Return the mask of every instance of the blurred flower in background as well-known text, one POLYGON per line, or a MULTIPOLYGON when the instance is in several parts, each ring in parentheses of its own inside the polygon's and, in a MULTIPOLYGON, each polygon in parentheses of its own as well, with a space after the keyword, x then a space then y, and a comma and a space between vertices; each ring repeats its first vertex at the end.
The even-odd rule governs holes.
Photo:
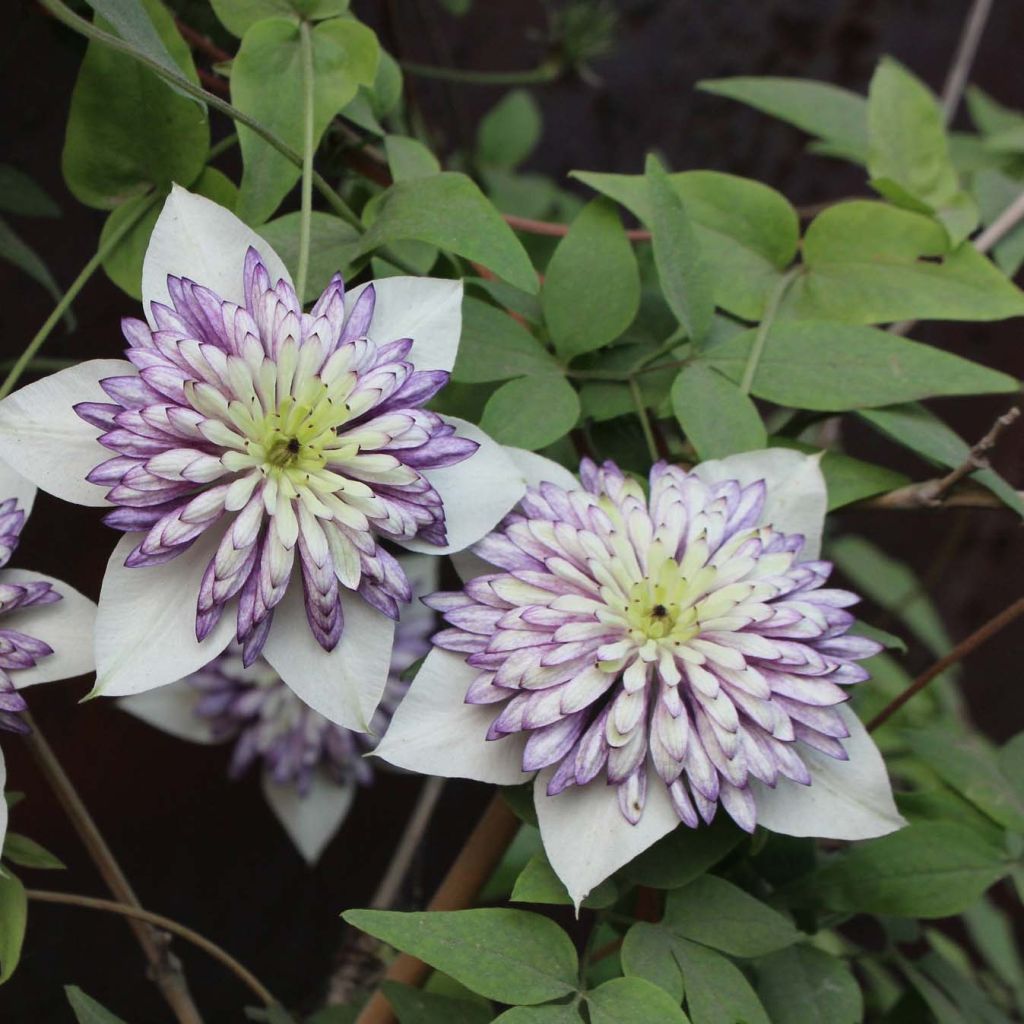
POLYGON ((261 768, 263 790, 268 803, 306 861, 314 863, 345 820, 359 786, 372 785, 375 768, 364 757, 383 733, 409 686, 402 676, 429 651, 429 638, 437 618, 419 599, 436 589, 439 560, 427 555, 405 555, 398 559, 413 589, 413 601, 402 610, 396 629, 390 672, 384 694, 373 720, 371 734, 355 732, 333 723, 303 702, 263 658, 246 668, 239 645, 233 644, 206 667, 173 684, 117 701, 123 709, 173 736, 204 744, 233 743, 228 773, 237 779, 255 764, 261 768))

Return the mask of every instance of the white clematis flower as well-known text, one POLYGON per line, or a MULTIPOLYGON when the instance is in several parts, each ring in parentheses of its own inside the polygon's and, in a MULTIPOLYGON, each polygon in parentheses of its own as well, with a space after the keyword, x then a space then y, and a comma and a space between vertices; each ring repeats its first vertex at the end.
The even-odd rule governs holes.
MULTIPOLYGON (((91 671, 94 665, 93 632, 96 608, 93 602, 66 584, 42 574, 6 568, 19 542, 22 530, 34 502, 37 487, 0 462, 0 733, 27 733, 30 727, 19 715, 28 707, 20 691, 31 685, 79 676, 91 671)), ((0 850, 6 833, 8 812, 2 793, 6 782, 6 768, 0 747, 0 850)))
POLYGON ((177 187, 168 198, 153 232, 142 271, 147 321, 125 320, 128 361, 94 359, 28 385, 0 403, 0 456, 46 491, 79 504, 111 507, 105 521, 124 531, 103 580, 96 630, 97 694, 117 696, 140 693, 182 678, 206 665, 236 637, 249 664, 261 654, 303 701, 339 725, 365 732, 386 684, 395 618, 411 592, 400 566, 380 541, 435 554, 459 550, 480 539, 520 498, 526 484, 503 449, 472 425, 427 411, 422 405, 444 385, 454 362, 461 328, 461 282, 393 277, 348 291, 336 275, 309 313, 303 312, 284 266, 271 247, 226 209, 177 187))
POLYGON ((581 481, 538 456, 518 457, 531 485, 516 511, 474 548, 475 570, 462 592, 435 595, 428 602, 449 620, 375 754, 402 768, 511 786, 535 776, 534 797, 543 842, 551 865, 578 906, 591 889, 674 828, 710 822, 720 808, 749 832, 758 824, 789 835, 858 840, 885 834, 902 826, 880 752, 846 705, 847 687, 869 676, 856 662, 877 652, 877 643, 848 633, 855 594, 823 587, 832 567, 818 559, 827 495, 817 459, 773 448, 700 464, 690 473, 661 463, 652 469, 649 494, 610 463, 581 465, 581 481))

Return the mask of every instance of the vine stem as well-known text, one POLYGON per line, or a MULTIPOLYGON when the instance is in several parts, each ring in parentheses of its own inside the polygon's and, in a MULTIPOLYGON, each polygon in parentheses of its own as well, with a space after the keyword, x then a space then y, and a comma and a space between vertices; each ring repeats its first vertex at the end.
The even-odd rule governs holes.
POLYGON ((789 288, 801 270, 800 265, 793 267, 782 276, 769 296, 764 314, 756 332, 740 384, 740 389, 743 394, 749 395, 766 345, 767 339, 782 301, 789 288))
POLYGON ((311 28, 308 21, 304 19, 300 23, 300 42, 303 88, 303 142, 299 246, 296 280, 296 289, 301 305, 304 296, 309 264, 312 194, 313 159, 315 146, 314 131, 314 60, 311 28))
POLYGON ((649 455, 652 462, 657 462, 660 457, 655 437, 652 428, 648 411, 639 385, 635 377, 631 374, 628 378, 629 389, 644 436, 649 455))
MULTIPOLYGON (((471 904, 482 885, 491 875, 518 831, 520 823, 500 794, 496 793, 427 907, 427 911, 447 911, 467 908, 471 904)), ((427 964, 407 954, 402 954, 393 961, 383 979, 415 986, 421 982, 428 970, 427 964)), ((392 1024, 394 1017, 387 999, 378 989, 359 1014, 355 1024, 392 1024)))
POLYGON ((944 671, 977 649, 1002 630, 1024 614, 1024 597, 1021 597, 960 642, 950 651, 919 676, 868 723, 867 728, 869 732, 877 729, 919 692, 944 671))
MULTIPOLYGON (((60 0, 37 0, 41 5, 58 20, 77 32, 131 58, 146 67, 163 80, 174 84, 177 89, 206 104, 252 131, 298 167, 303 166, 303 157, 260 122, 244 113, 222 98, 196 85, 182 74, 176 74, 137 50, 119 37, 98 28, 91 22, 75 13, 60 0)), ((365 230, 358 216, 323 176, 314 171, 312 175, 313 185, 337 215, 361 232, 365 230)))
MULTIPOLYGON (((119 903, 137 910, 142 909, 131 885, 88 810, 57 757, 37 725, 26 710, 22 715, 31 730, 25 737, 25 742, 105 882, 119 903)), ((153 927, 154 921, 145 922, 136 916, 129 918, 128 922, 150 966, 152 979, 158 987, 180 1024, 203 1024, 201 1016, 192 999, 180 964, 169 950, 165 935, 153 927)))
POLYGON ((281 1005, 255 976, 223 949, 196 931, 172 919, 131 904, 69 893, 28 889, 26 893, 27 898, 35 901, 102 911, 120 915, 133 921, 140 921, 172 933, 191 943, 224 965, 233 973, 268 1007, 281 1005))
POLYGON ((993 0, 973 0, 970 10, 961 33, 955 57, 947 76, 943 89, 941 102, 946 125, 951 124, 959 106, 978 47, 992 8, 993 0))
POLYGON ((495 86, 541 84, 554 81, 560 72, 556 63, 544 63, 535 68, 516 71, 484 71, 435 66, 402 59, 399 64, 403 70, 415 76, 459 83, 495 86))
POLYGON ((0 399, 6 397, 13 389, 47 338, 81 290, 107 257, 135 225, 151 208, 155 199, 142 203, 134 213, 126 218, 99 246, 95 254, 85 265, 6 375, 0 387, 0 399))

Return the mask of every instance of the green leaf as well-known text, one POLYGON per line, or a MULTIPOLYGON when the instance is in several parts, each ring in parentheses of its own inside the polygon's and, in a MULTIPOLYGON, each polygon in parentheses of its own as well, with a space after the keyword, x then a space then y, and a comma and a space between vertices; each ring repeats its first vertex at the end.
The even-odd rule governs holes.
POLYGON ((828 511, 832 511, 858 501, 902 487, 910 482, 910 478, 902 473, 858 459, 841 452, 826 450, 784 436, 776 435, 771 438, 771 446, 788 447, 810 454, 823 453, 820 465, 825 480, 828 493, 828 511))
MULTIPOLYGON (((564 905, 571 905, 572 901, 564 885, 555 873, 543 852, 531 857, 518 876, 510 897, 510 902, 564 905)), ((582 905, 589 909, 604 909, 614 904, 617 898, 617 888, 610 879, 606 879, 590 892, 582 905)))
POLYGON ((385 981, 382 985, 382 990, 393 1008, 400 1024, 489 1024, 493 1017, 492 1010, 483 1004, 427 992, 397 982, 385 981))
MULTIPOLYGON (((72 95, 62 158, 63 175, 70 191, 85 205, 109 209, 154 187, 167 192, 173 182, 190 185, 201 172, 209 147, 209 125, 196 102, 171 90, 169 86, 131 56, 113 51, 95 40, 87 48, 72 95)), ((192 83, 199 83, 188 46, 177 32, 172 17, 158 0, 144 0, 142 6, 178 68, 192 83)), ((98 28, 111 28, 103 19, 97 18, 98 28)))
POLYGON ((65 992, 77 1020, 79 1024, 126 1024, 123 1020, 112 1013, 90 997, 76 986, 65 986, 65 992))
MULTIPOLYGON (((24 240, 19 237, 4 219, 0 217, 0 258, 7 261, 21 270, 42 286, 56 303, 62 298, 62 292, 42 258, 24 240)), ((75 320, 70 310, 64 316, 69 330, 74 328, 75 320)))
POLYGON ((930 729, 906 732, 905 737, 911 748, 946 783, 995 821, 1009 830, 1024 834, 1024 789, 1019 790, 1002 771, 995 752, 976 735, 956 733, 946 727, 938 726, 930 729))
POLYGON ((943 622, 922 583, 912 570, 902 562, 891 557, 871 542, 859 536, 847 535, 833 540, 828 544, 829 557, 854 585, 857 592, 869 598, 907 627, 922 644, 936 657, 940 657, 950 650, 951 643, 943 622))
POLYGON ((686 1007, 694 1024, 771 1024, 756 994, 738 968, 719 953, 697 944, 676 937, 673 943, 673 950, 682 971, 686 992, 686 1007))
POLYGON ((966 242, 951 251, 943 230, 929 218, 877 202, 856 200, 835 204, 816 217, 806 232, 803 249, 804 271, 797 277, 780 306, 779 318, 829 319, 855 323, 878 323, 905 319, 994 320, 1024 314, 1024 296, 989 260, 966 242))
MULTIPOLYGON (((981 170, 973 176, 972 191, 979 204, 982 222, 986 227, 992 224, 1021 193, 1024 188, 1019 180, 1010 177, 996 169, 981 170)), ((1024 263, 1024 225, 1018 224, 995 245, 992 251, 994 261, 1007 276, 1013 278, 1024 263)))
POLYGON ((54 218, 61 216, 60 206, 26 173, 8 164, 0 164, 0 210, 20 216, 54 218))
MULTIPOLYGON (((169 51, 162 33, 157 30, 145 5, 139 4, 137 0, 85 0, 99 16, 106 20, 120 37, 136 49, 174 75, 180 74, 181 60, 169 51)), ((187 95, 171 82, 168 86, 205 110, 205 105, 187 95)))
POLYGON ((661 288, 666 301, 691 341, 699 346, 711 328, 715 307, 713 292, 714 284, 710 267, 702 256, 699 243, 683 202, 671 185, 669 178, 657 158, 652 153, 647 159, 645 175, 648 183, 648 197, 651 213, 653 251, 661 288))
POLYGON ((576 990, 578 964, 573 942, 555 923, 539 915, 523 911, 502 909, 476 909, 451 912, 402 913, 389 911, 349 910, 342 915, 346 922, 418 958, 448 974, 473 991, 502 1003, 535 1004, 564 996, 576 990))
POLYGON ((683 367, 677 375, 672 386, 671 397, 673 412, 701 460, 720 458, 734 453, 767 447, 767 437, 763 422, 753 402, 735 383, 710 366, 695 360, 683 367))
MULTIPOLYGON (((799 237, 799 224, 795 209, 780 193, 758 182, 718 172, 692 171, 669 174, 669 180, 684 204, 695 231, 704 258, 712 269, 716 305, 745 320, 759 320, 782 272, 795 259, 799 237)), ((620 203, 650 228, 653 218, 645 176, 574 171, 570 175, 620 203)))
MULTIPOLYGON (((311 218, 309 267, 306 291, 302 302, 308 302, 318 297, 335 273, 349 274, 354 253, 360 238, 358 231, 337 217, 323 212, 312 211, 311 218)), ((260 227, 260 234, 275 249, 294 277, 298 264, 301 214, 297 211, 281 216, 260 227)))
MULTIPOLYGON (((1015 392, 1019 383, 1012 377, 932 347, 875 328, 827 322, 786 322, 772 325, 750 390, 758 397, 788 407, 833 412, 877 406, 933 396, 1015 392)), ((748 330, 709 350, 702 359, 735 382, 741 380, 757 331, 748 330)))
POLYGON ((531 294, 538 291, 536 274, 522 245, 494 207, 471 179, 460 173, 444 172, 436 175, 395 184, 384 193, 375 220, 363 237, 359 252, 364 253, 398 240, 413 239, 429 243, 481 264, 509 283, 531 294))
POLYGON ((575 426, 580 416, 579 397, 567 380, 558 373, 545 376, 523 377, 509 381, 497 389, 487 402, 480 423, 481 428, 499 443, 533 450, 537 450, 555 442, 575 426))
POLYGON ((972 120, 978 131, 984 134, 995 134, 1011 129, 1024 127, 1024 114, 1000 104, 974 84, 966 89, 966 102, 972 120))
MULTIPOLYGON (((141 283, 143 262, 152 232, 162 208, 162 200, 154 203, 152 195, 133 197, 110 212, 103 226, 100 236, 100 246, 104 245, 112 234, 120 230, 123 222, 137 216, 140 207, 150 204, 150 209, 141 215, 115 247, 108 252, 103 262, 103 268, 112 281, 129 295, 138 300, 142 299, 141 283)), ((221 172, 208 165, 190 187, 191 191, 211 199, 229 209, 233 210, 238 188, 221 172)))
POLYGON ((802 937, 801 933, 781 914, 724 879, 711 875, 704 875, 684 887, 669 892, 662 924, 675 934, 736 957, 760 957, 794 944, 802 937))
POLYGON ((859 154, 859 162, 867 162, 867 103, 861 95, 828 83, 796 78, 742 76, 723 79, 699 81, 697 89, 733 99, 787 122, 842 149, 850 154, 859 154))
POLYGON ((549 1004, 538 1006, 525 1006, 515 1007, 506 1011, 494 1020, 494 1024, 580 1024, 581 1018, 574 1003, 565 1004, 549 1004))
POLYGON ((610 980, 588 992, 586 998, 590 1016, 591 1024, 655 1024, 689 1024, 689 1020, 680 1007, 679 1003, 660 988, 640 977, 624 977, 610 980))
POLYGON ((235 36, 242 37, 250 27, 262 20, 272 18, 290 18, 296 21, 300 16, 310 20, 320 20, 344 13, 349 8, 349 0, 211 0, 215 13, 223 25, 235 36))
POLYGON ((560 372, 558 365, 537 339, 510 314, 486 302, 468 296, 463 299, 463 316, 462 333, 456 362, 452 372, 452 380, 473 383, 507 380, 515 377, 550 375, 560 372))
POLYGON ((482 163, 504 168, 514 168, 527 159, 540 141, 543 126, 540 109, 530 93, 523 89, 515 89, 508 92, 480 121, 477 138, 477 158, 482 163))
POLYGON ((640 282, 636 259, 613 204, 600 198, 589 203, 573 221, 569 231, 556 248, 547 267, 541 298, 545 319, 556 350, 566 360, 602 347, 619 337, 633 321, 639 308, 640 282))
POLYGON ((963 193, 951 159, 941 109, 931 91, 896 61, 885 58, 880 63, 871 81, 868 102, 868 167, 873 186, 890 200, 913 209, 933 210, 945 226, 954 245, 964 240, 977 223, 977 211, 970 197, 963 193))
POLYGON ((536 295, 529 294, 496 278, 489 279, 469 277, 464 279, 464 285, 468 288, 474 288, 490 297, 501 306, 533 324, 541 324, 543 317, 539 299, 536 295))
POLYGON ((0 986, 11 977, 19 962, 27 921, 27 900, 22 883, 13 875, 8 872, 0 871, 0 986))
POLYGON ((441 166, 435 155, 417 139, 399 135, 387 135, 384 140, 385 150, 392 177, 394 182, 401 182, 434 175, 441 172, 441 166))
MULTIPOLYGON (((233 103, 297 152, 303 149, 304 104, 302 58, 298 23, 277 17, 257 22, 247 30, 232 65, 231 82, 233 103)), ((359 85, 373 83, 380 51, 374 32, 353 19, 335 19, 319 23, 311 30, 314 74, 313 118, 314 146, 318 143, 332 118, 355 96, 359 85)), ((301 169, 249 128, 237 126, 243 159, 243 169, 237 213, 246 223, 261 224, 276 210, 282 200, 300 178, 301 169)))
MULTIPOLYGON (((917 970, 915 966, 901 956, 897 955, 896 961, 907 979, 923 1001, 936 1024, 969 1024, 957 1008, 933 981, 917 970)), ((981 1024, 978 1020, 970 1024, 981 1024)))
MULTIPOLYGON (((908 404, 859 412, 860 416, 885 435, 927 459, 951 470, 962 464, 969 455, 969 445, 925 407, 914 404, 908 404)), ((1009 507, 1024 517, 1024 504, 1016 490, 992 469, 982 469, 971 473, 969 478, 993 492, 1009 507)))
POLYGON ((682 1001, 684 990, 683 977, 672 950, 672 937, 662 925, 639 921, 630 927, 624 938, 620 954, 623 973, 629 977, 640 977, 659 987, 669 995, 678 1006, 682 1001))
POLYGON ((35 869, 64 869, 65 865, 55 856, 35 841, 28 837, 20 834, 8 831, 4 839, 1 856, 12 863, 23 867, 35 869))
POLYGON ((1013 1024, 1012 1019, 996 1006, 987 993, 971 977, 974 973, 969 957, 938 932, 929 937, 937 949, 936 940, 943 940, 946 956, 938 952, 925 954, 916 964, 928 978, 952 1000, 965 1023, 976 1024, 1013 1024), (951 961, 950 955, 959 954, 960 963, 951 961))
POLYGON ((1015 994, 1018 1008, 1024 999, 1024 966, 1011 919, 990 898, 984 898, 965 911, 963 917, 965 926, 973 944, 989 967, 1015 994))
POLYGON ((950 822, 922 822, 883 837, 859 844, 826 866, 818 875, 816 889, 829 907, 837 910, 929 918, 945 917, 962 912, 996 881, 1007 873, 1011 866, 1006 853, 992 846, 968 827, 950 822))
POLYGON ((661 889, 671 889, 686 885, 716 865, 748 836, 723 815, 710 824, 696 829, 675 829, 632 861, 623 869, 628 878, 638 884, 661 889))
POLYGON ((860 1024, 864 1013, 863 998, 857 981, 844 963, 835 957, 808 945, 797 945, 768 956, 757 965, 759 996, 774 1024, 860 1024))

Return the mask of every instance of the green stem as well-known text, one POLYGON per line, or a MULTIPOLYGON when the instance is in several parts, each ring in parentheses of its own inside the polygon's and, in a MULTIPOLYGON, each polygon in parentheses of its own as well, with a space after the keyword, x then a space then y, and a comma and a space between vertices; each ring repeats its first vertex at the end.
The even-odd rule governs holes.
POLYGON ((131 215, 126 217, 108 237, 102 241, 94 256, 88 261, 9 371, 0 388, 0 400, 10 393, 49 335, 81 290, 101 264, 135 225, 152 207, 157 198, 152 195, 149 202, 141 203, 131 215))
MULTIPOLYGON (((202 102, 248 128, 297 166, 302 167, 303 157, 259 122, 236 108, 224 99, 197 86, 182 74, 176 74, 137 50, 119 37, 104 31, 72 11, 60 0, 39 0, 40 4, 57 19, 79 33, 131 58, 146 67, 163 80, 173 83, 177 89, 202 102)), ((313 184, 334 212, 341 218, 361 232, 365 230, 358 216, 344 200, 318 172, 312 175, 313 184)))
MULTIPOLYGON (((67 358, 39 356, 31 360, 26 369, 31 371, 35 370, 51 372, 67 368, 77 364, 81 360, 67 358)), ((16 365, 18 359, 9 359, 0 362, 0 370, 7 371, 16 365)))
POLYGON ((422 64, 403 60, 399 63, 403 70, 415 76, 459 83, 498 86, 541 84, 553 81, 559 76, 559 66, 555 63, 544 63, 533 69, 503 72, 499 71, 484 71, 461 69, 422 64))
POLYGON ((313 159, 315 146, 314 127, 314 62, 311 30, 308 21, 304 20, 300 23, 300 40, 303 86, 303 142, 299 246, 296 288, 300 304, 304 301, 309 262, 311 224, 313 159))
POLYGON ((239 142, 237 133, 233 132, 211 146, 207 158, 207 163, 211 163, 239 142))
POLYGON ((652 462, 657 462, 660 457, 646 406, 638 383, 634 377, 630 376, 628 381, 631 394, 641 426, 652 462))
POLYGON ((801 270, 801 266, 795 266, 782 276, 770 295, 761 321, 759 325, 749 354, 740 385, 740 391, 749 395, 764 351, 768 335, 776 317, 781 302, 792 283, 801 270))

